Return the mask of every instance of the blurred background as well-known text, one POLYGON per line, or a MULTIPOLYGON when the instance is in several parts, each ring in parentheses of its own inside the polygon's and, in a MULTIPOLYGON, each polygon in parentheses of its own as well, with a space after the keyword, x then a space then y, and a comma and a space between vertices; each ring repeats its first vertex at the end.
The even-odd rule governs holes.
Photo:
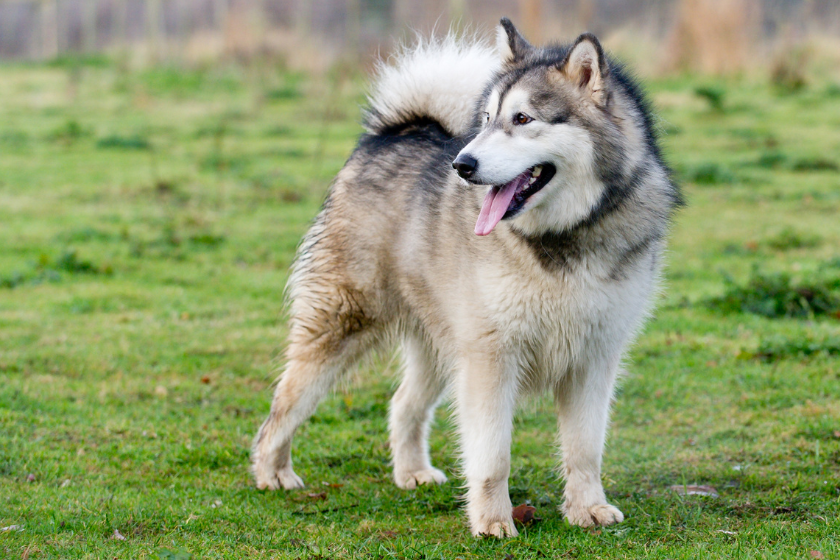
MULTIPOLYGON (((617 557, 689 558, 696 557, 840 557, 840 122, 840 3, 836 0, 462 0, 0 0, 0 505, 0 557, 235 558, 332 557, 453 558, 478 545, 481 556, 617 557), (399 361, 386 354, 360 370, 323 403, 296 443, 296 468, 317 493, 256 495, 247 471, 250 440, 266 414, 286 332, 283 290, 297 246, 362 131, 360 117, 372 64, 415 33, 476 32, 492 39, 499 17, 508 15, 533 43, 571 39, 590 29, 638 74, 652 104, 663 152, 689 202, 675 217, 656 314, 628 357, 628 372, 614 409, 605 485, 629 519, 618 531, 571 532, 555 507, 562 499, 551 448, 557 423, 550 398, 527 405, 517 418, 513 502, 534 501, 544 522, 521 546, 472 540, 464 530, 456 482, 408 499, 391 485, 386 419, 399 361), (721 498, 688 501, 667 490, 672 484, 695 483, 718 487, 721 498)), ((435 464, 457 477, 457 451, 447 409, 442 409, 431 443, 435 464)))
POLYGON ((781 66, 800 66, 805 58, 840 57, 840 3, 834 0, 437 0, 422 2, 401 0, 1 0, 0 5, 0 59, 43 60, 74 54, 121 53, 140 63, 167 61, 204 63, 225 58, 249 60, 259 57, 283 60, 292 67, 321 69, 338 59, 368 61, 373 52, 388 52, 395 39, 405 38, 411 30, 440 33, 469 21, 470 29, 488 30, 503 16, 511 17, 534 42, 567 37, 586 29, 600 35, 610 48, 633 60, 646 73, 688 70, 719 74, 750 72, 757 63, 774 64, 778 73, 781 66))

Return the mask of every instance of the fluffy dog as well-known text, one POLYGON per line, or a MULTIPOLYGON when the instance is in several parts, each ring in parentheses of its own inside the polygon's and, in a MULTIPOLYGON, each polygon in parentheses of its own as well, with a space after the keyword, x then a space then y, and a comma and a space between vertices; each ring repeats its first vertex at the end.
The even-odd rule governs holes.
POLYGON ((497 48, 451 38, 422 42, 380 67, 365 118, 366 133, 335 180, 322 209, 301 244, 288 286, 291 314, 286 366, 275 391, 270 414, 260 429, 253 447, 253 474, 258 488, 298 488, 304 484, 291 467, 292 436, 342 374, 372 348, 399 339, 405 363, 404 378, 391 403, 390 423, 395 483, 402 488, 447 481, 444 474, 430 464, 427 436, 435 407, 447 390, 453 394, 467 490, 466 509, 473 535, 516 536, 508 490, 513 416, 518 397, 526 391, 550 390, 557 404, 565 490, 564 514, 570 523, 582 526, 607 525, 624 520, 621 511, 607 502, 601 483, 601 461, 612 395, 624 352, 647 315, 660 271, 666 231, 680 195, 660 155, 647 103, 628 74, 605 54, 597 38, 586 33, 571 44, 536 48, 529 44, 506 18, 499 25, 497 48))

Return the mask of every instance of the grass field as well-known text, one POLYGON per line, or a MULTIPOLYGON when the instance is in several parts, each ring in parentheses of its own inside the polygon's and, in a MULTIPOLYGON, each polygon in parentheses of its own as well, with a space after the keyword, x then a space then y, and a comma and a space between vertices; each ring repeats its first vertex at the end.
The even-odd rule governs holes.
POLYGON ((667 157, 683 181, 689 205, 676 216, 659 309, 629 356, 627 376, 617 397, 604 468, 607 496, 627 515, 624 524, 597 530, 572 529, 558 513, 563 487, 555 473, 554 416, 548 399, 524 403, 516 420, 511 489, 513 502, 533 504, 542 520, 508 541, 470 538, 459 503, 460 485, 450 412, 441 408, 432 440, 433 459, 452 479, 444 486, 401 492, 390 481, 385 413, 396 381, 398 359, 381 355, 326 401, 295 439, 296 470, 309 485, 304 491, 265 493, 253 488, 247 471, 250 440, 267 412, 285 331, 282 291, 296 245, 359 133, 360 78, 336 72, 322 81, 266 68, 201 71, 170 68, 129 71, 116 62, 0 67, 0 558, 700 558, 840 558, 840 86, 815 81, 798 92, 782 92, 760 81, 715 82, 684 77, 651 82, 667 157), (669 486, 712 485, 719 496, 680 495, 669 486))

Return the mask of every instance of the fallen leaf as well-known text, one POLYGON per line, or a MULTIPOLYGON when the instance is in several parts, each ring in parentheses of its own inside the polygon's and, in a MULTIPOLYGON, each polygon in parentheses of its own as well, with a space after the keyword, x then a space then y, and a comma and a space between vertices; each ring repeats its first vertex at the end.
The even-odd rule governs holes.
POLYGON ((321 492, 319 493, 308 493, 306 496, 312 500, 327 500, 327 492, 321 492))
POLYGON ((113 533, 111 538, 115 540, 119 540, 122 541, 126 540, 126 537, 121 534, 118 529, 115 529, 113 533))
POLYGON ((706 485, 673 485, 668 488, 680 495, 695 495, 716 498, 720 496, 714 487, 706 485))
POLYGON ((823 553, 820 552, 820 551, 813 550, 809 551, 809 553, 812 558, 819 559, 823 559, 824 557, 823 553))
POLYGON ((527 525, 533 522, 538 522, 542 519, 535 517, 536 508, 526 504, 522 504, 512 509, 512 514, 514 521, 523 525, 527 525))
POLYGON ((323 485, 328 487, 331 488, 340 488, 344 486, 343 484, 339 483, 330 483, 325 481, 324 480, 323 485))
POLYGON ((201 383, 206 384, 210 384, 210 377, 207 375, 205 375, 201 377, 201 383))

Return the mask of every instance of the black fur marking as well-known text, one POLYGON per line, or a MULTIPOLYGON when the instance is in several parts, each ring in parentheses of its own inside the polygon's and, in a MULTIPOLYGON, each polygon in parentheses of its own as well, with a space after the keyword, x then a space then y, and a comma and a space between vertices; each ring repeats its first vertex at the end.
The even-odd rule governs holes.
POLYGON ((658 242, 662 238, 661 234, 658 232, 647 237, 636 243, 624 251, 619 257, 609 274, 609 278, 614 281, 620 281, 627 279, 626 269, 634 264, 637 260, 645 255, 654 243, 658 242))
POLYGON ((402 134, 416 128, 424 128, 431 126, 438 128, 442 133, 450 137, 456 136, 452 131, 443 126, 438 120, 428 115, 399 111, 395 109, 391 111, 392 114, 387 116, 374 109, 369 107, 364 112, 362 120, 362 125, 376 135, 391 136, 402 134))
MULTIPOLYGON (((551 232, 538 236, 528 236, 517 232, 520 238, 528 245, 543 267, 550 271, 570 268, 581 261, 587 252, 596 252, 600 246, 597 242, 593 243, 588 234, 608 215, 620 210, 631 198, 643 180, 644 168, 637 168, 625 183, 607 183, 599 201, 585 218, 572 227, 561 232, 551 232)), ((656 239, 650 239, 651 244, 656 239)))
POLYGON ((453 136, 439 121, 427 116, 414 116, 396 123, 387 125, 377 131, 377 135, 382 136, 403 136, 416 133, 421 135, 433 132, 445 137, 452 138, 453 136))
POLYGON ((573 262, 579 261, 583 255, 583 247, 579 239, 570 230, 558 233, 551 232, 538 236, 528 236, 520 234, 520 238, 528 245, 544 269, 551 271, 570 268, 573 262))
MULTIPOLYGON (((441 205, 446 193, 451 175, 455 173, 450 164, 467 142, 461 138, 454 138, 437 122, 432 119, 416 119, 398 127, 390 127, 391 134, 365 134, 360 137, 358 145, 351 158, 358 166, 359 174, 355 179, 355 187, 360 193, 367 191, 382 193, 408 181, 412 184, 408 189, 407 220, 413 208, 424 209, 421 215, 426 222, 425 231, 432 232, 436 231, 435 223, 441 216, 441 205)), ((372 200, 371 204, 379 204, 379 200, 372 200)))

